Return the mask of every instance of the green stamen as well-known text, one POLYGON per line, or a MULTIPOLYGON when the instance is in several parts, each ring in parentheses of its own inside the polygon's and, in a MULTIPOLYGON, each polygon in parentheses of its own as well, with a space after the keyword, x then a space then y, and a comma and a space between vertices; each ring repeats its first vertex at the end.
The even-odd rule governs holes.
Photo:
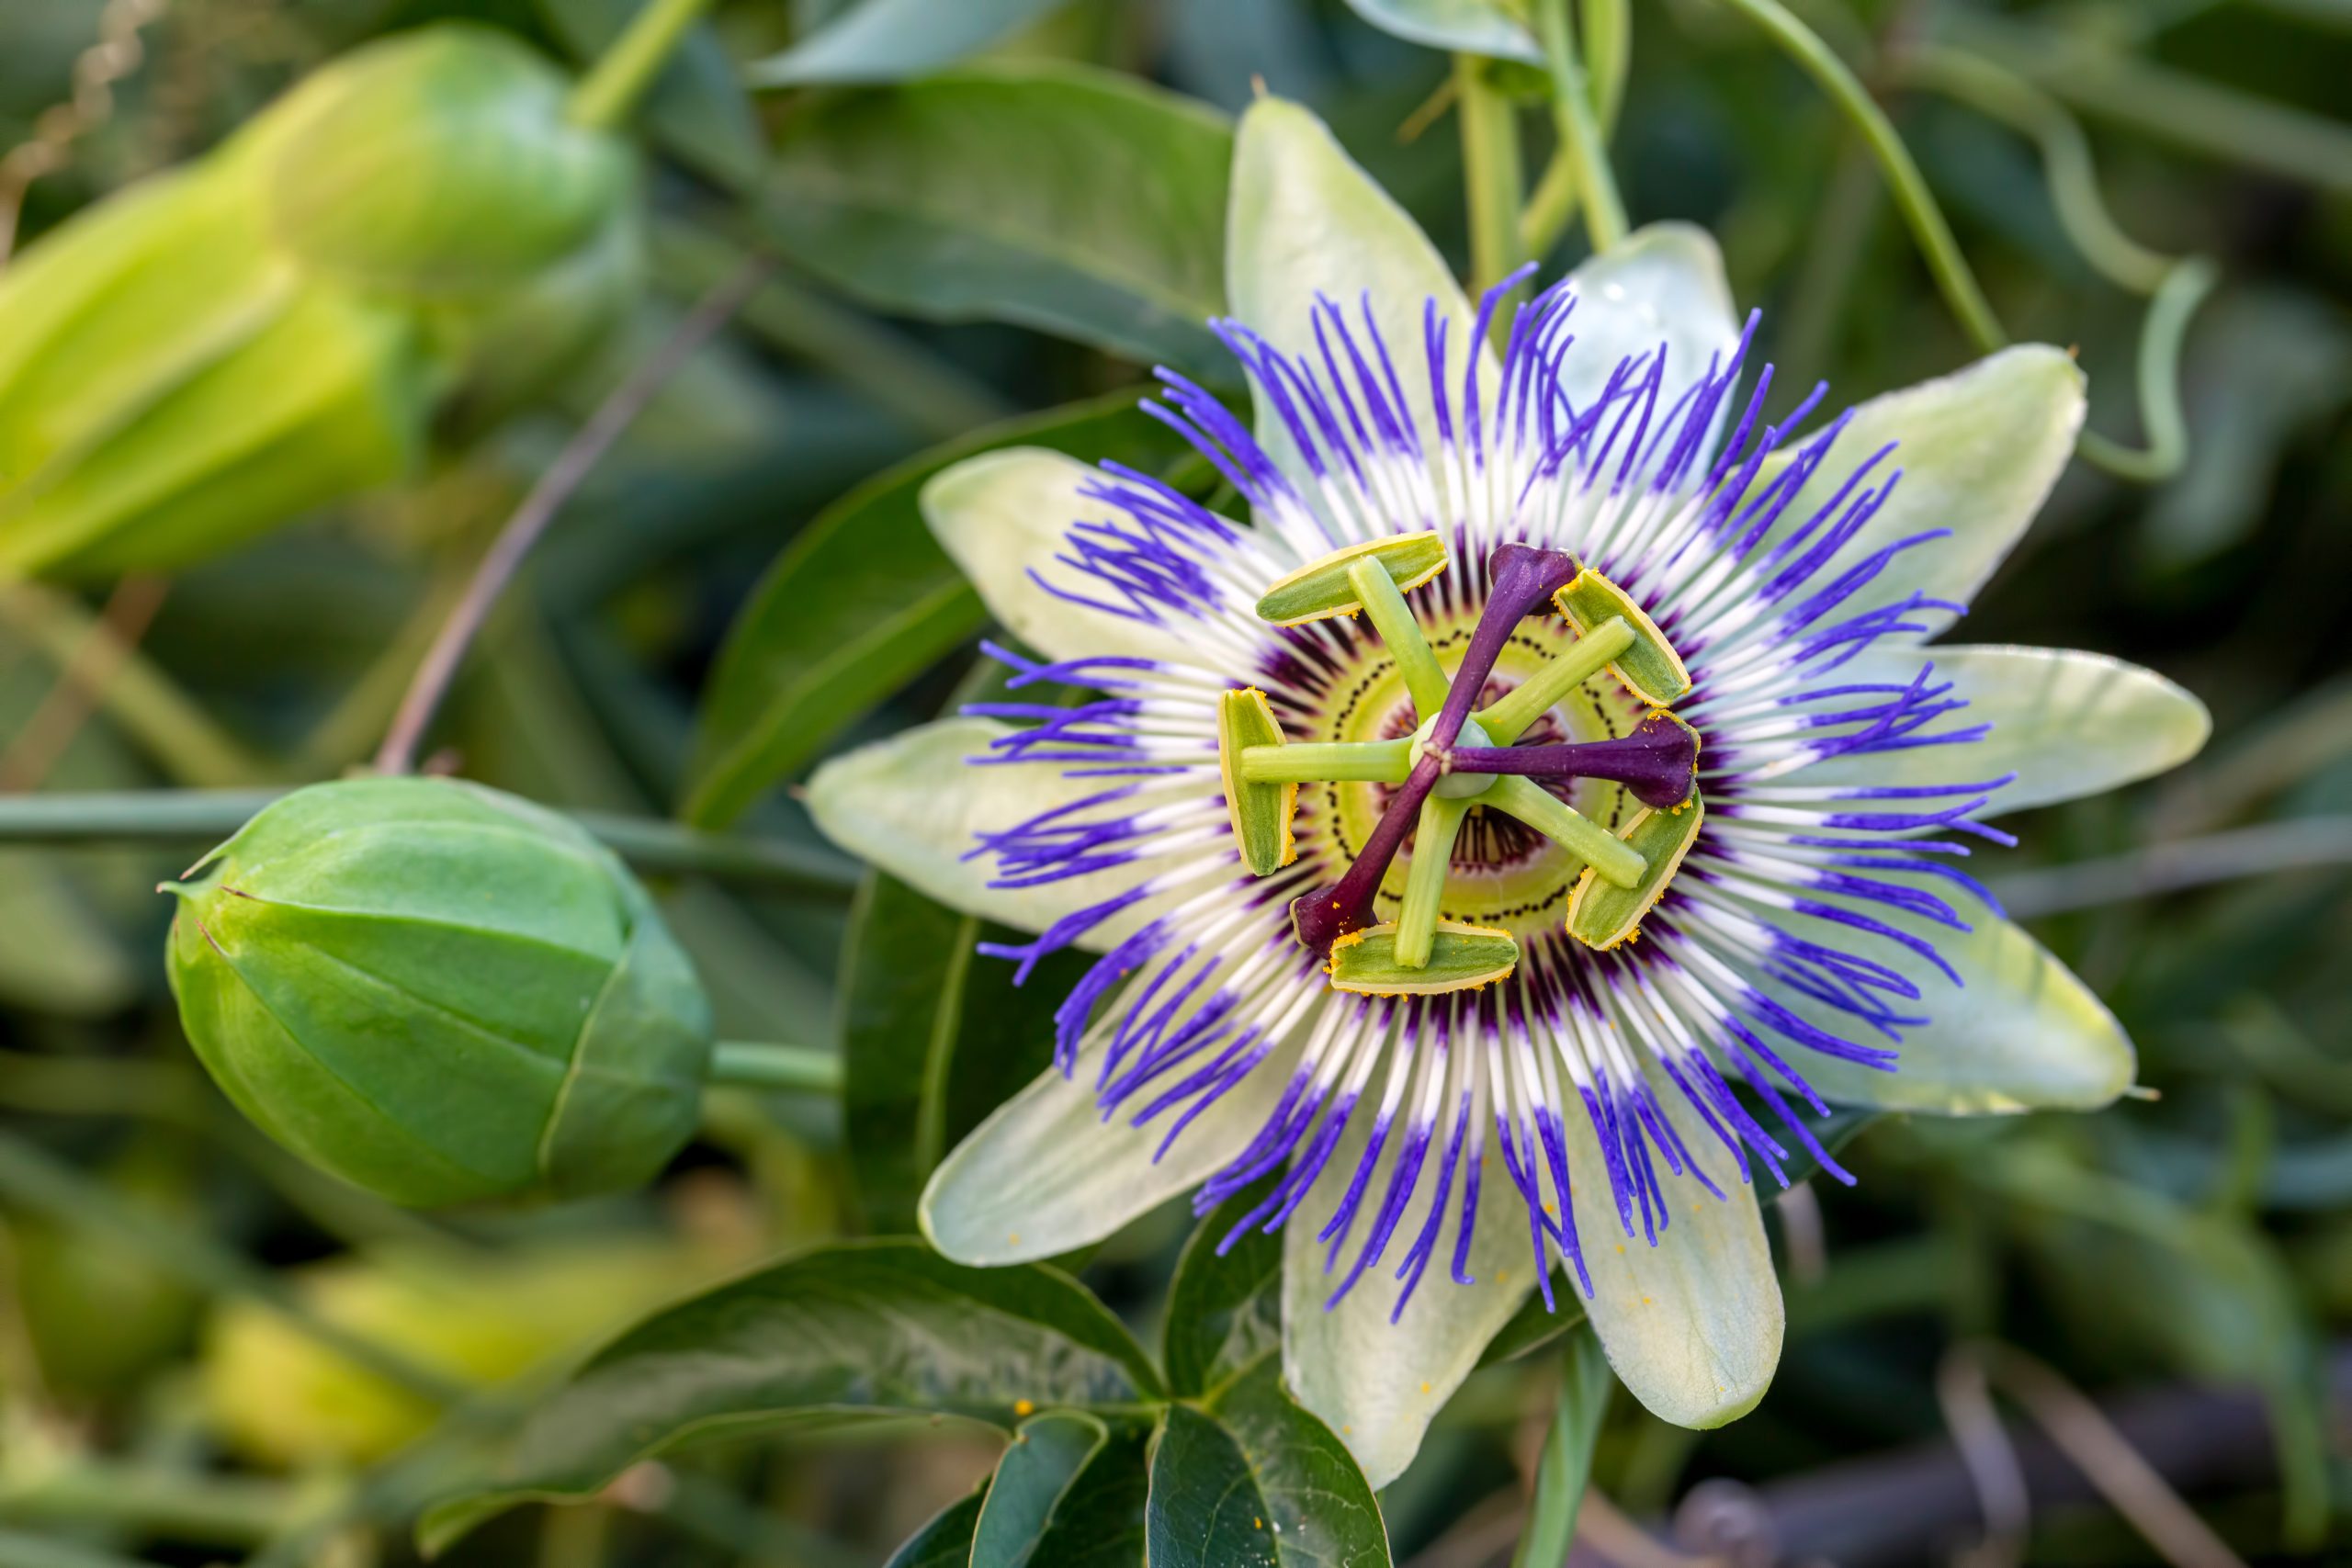
POLYGON ((1586 862, 1604 881, 1622 888, 1633 888, 1643 879, 1646 865, 1640 852, 1524 777, 1502 775, 1485 797, 1485 801, 1555 840, 1586 862))
POLYGON ((1426 718, 1436 715, 1443 704, 1450 682, 1385 563, 1367 558, 1351 564, 1346 577, 1398 668, 1418 712, 1426 718))
POLYGON ((1411 738, 1380 741, 1294 743, 1281 746, 1252 746, 1241 751, 1238 776, 1246 783, 1373 782, 1401 784, 1410 772, 1411 738))
POLYGON ((1470 802, 1434 795, 1424 801, 1417 826, 1402 907, 1397 919, 1394 956, 1396 963, 1408 968, 1423 968, 1429 962, 1455 840, 1470 802))
POLYGON ((1533 721, 1630 648, 1634 640, 1634 627, 1620 615, 1591 628, 1532 678, 1474 716, 1497 746, 1511 746, 1533 721))

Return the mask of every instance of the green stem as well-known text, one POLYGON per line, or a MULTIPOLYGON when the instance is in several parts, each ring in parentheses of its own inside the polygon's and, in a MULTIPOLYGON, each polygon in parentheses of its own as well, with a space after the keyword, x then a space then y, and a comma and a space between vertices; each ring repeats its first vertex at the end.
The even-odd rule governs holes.
POLYGON ((1424 800, 1416 829, 1395 942, 1396 962, 1408 969, 1427 966, 1433 948, 1434 933, 1450 870, 1454 843, 1471 801, 1433 796, 1424 800))
POLYGON ((1556 841, 1595 869, 1601 878, 1619 887, 1633 887, 1646 870, 1640 853, 1525 777, 1502 775, 1481 799, 1556 841))
POLYGON ((1946 7, 1939 29, 1954 42, 2035 81, 2078 110, 2190 152, 2264 171, 2340 195, 2352 194, 2352 127, 2284 107, 2052 29, 2004 22, 1958 7, 1946 7))
POLYGON ((1977 347, 1987 354, 2006 345, 2008 341, 1913 157, 1883 111, 1852 72, 1822 39, 1777 0, 1723 0, 1760 26, 1835 101, 1862 136, 1880 164, 1901 211, 1948 305, 1977 347))
POLYGON ((0 1478, 0 1518, 11 1523, 82 1525, 102 1523, 181 1540, 227 1546, 252 1546, 275 1535, 304 1513, 308 1500, 300 1489, 285 1482, 254 1476, 196 1472, 145 1463, 112 1463, 74 1456, 0 1478))
POLYGON ((689 28, 708 9, 712 0, 649 0, 615 43, 606 51, 574 90, 568 110, 571 123, 591 130, 611 130, 624 120, 666 64, 689 28))
POLYGON ((336 1354, 435 1404, 447 1402, 461 1392, 447 1377, 318 1315, 275 1275, 220 1246, 202 1231, 160 1218, 136 1207, 25 1139, 0 1134, 0 1194, 27 1208, 49 1214, 59 1223, 116 1236, 156 1266, 204 1292, 246 1298, 271 1310, 293 1327, 336 1354))
MULTIPOLYGON (((225 731, 146 657, 134 649, 112 649, 108 678, 97 694, 97 706, 174 779, 190 785, 214 786, 244 784, 269 777, 273 771, 225 731)), ((112 637, 112 631, 72 596, 31 582, 0 584, 0 621, 62 669, 68 668, 90 637, 112 637)))
POLYGON ((2020 75, 1989 61, 1954 49, 1930 44, 1903 56, 1899 69, 1905 85, 1944 94, 2032 139, 2041 150, 2054 209, 2071 241, 2094 267, 2119 286, 2144 295, 2155 291, 2170 272, 2175 259, 2136 243, 2114 221, 2102 199, 2087 140, 2076 121, 2052 96, 2020 75))
MULTIPOLYGON (((204 847, 227 838, 281 793, 274 790, 56 793, 0 796, 0 843, 108 845, 142 842, 204 847)), ((833 852, 776 840, 697 831, 664 819, 594 812, 571 813, 583 829, 641 871, 657 874, 702 875, 727 882, 842 898, 854 890, 861 870, 833 852)))
POLYGON ((1425 719, 1435 716, 1444 703, 1451 683, 1386 567, 1377 560, 1363 559, 1349 567, 1348 579, 1406 683, 1419 716, 1425 719))
POLYGON ((2083 458, 2116 477, 2140 483, 2156 483, 2171 478, 2186 465, 2189 443, 2179 385, 2178 364, 2185 334, 2197 309, 2218 280, 2218 268, 2207 259, 2192 257, 2176 264, 2152 299, 2143 330, 2137 371, 2146 446, 2134 450, 2094 431, 2084 430, 2076 446, 2083 458))
MULTIPOLYGON (((1580 21, 1596 116, 1604 143, 1614 129, 1622 105, 1630 56, 1630 19, 1624 0, 1581 0, 1580 21)), ((1576 213, 1579 200, 1576 160, 1565 143, 1556 150, 1528 198, 1521 221, 1521 254, 1538 259, 1549 254, 1576 213)))
MULTIPOLYGON (((1018 412, 992 389, 915 341, 776 274, 769 277, 743 306, 739 318, 741 327, 786 354, 817 367, 936 440, 953 437, 1018 412)), ((657 269, 688 293, 705 292, 736 272, 750 256, 745 247, 691 223, 665 222, 653 231, 652 248, 657 269)))
POLYGON ((1538 0, 1537 19, 1552 77, 1555 118, 1564 154, 1570 160, 1589 232, 1595 252, 1606 252, 1623 242, 1628 228, 1625 210, 1607 159, 1605 141, 1595 108, 1594 91, 1571 34, 1566 0, 1538 0))
MULTIPOLYGON (((1490 287, 1521 265, 1520 214, 1523 196, 1517 127, 1510 102, 1483 80, 1488 62, 1475 55, 1461 54, 1455 60, 1459 121, 1469 216, 1473 293, 1490 287)), ((1504 327, 1503 313, 1497 314, 1497 331, 1504 327)))
POLYGON ((720 1041, 715 1047, 707 1080, 714 1085, 829 1095, 840 1092, 843 1080, 842 1064, 837 1054, 819 1048, 768 1042, 720 1041))
POLYGON ((1411 768, 1409 737, 1387 741, 1309 743, 1255 746, 1243 750, 1238 762, 1240 777, 1250 783, 1316 783, 1357 781, 1403 783, 1411 768))
POLYGON ((1506 747, 1514 744, 1529 726, 1579 685, 1632 646, 1634 639, 1631 626, 1623 616, 1617 616, 1584 635, 1529 679, 1474 717, 1494 746, 1506 747))

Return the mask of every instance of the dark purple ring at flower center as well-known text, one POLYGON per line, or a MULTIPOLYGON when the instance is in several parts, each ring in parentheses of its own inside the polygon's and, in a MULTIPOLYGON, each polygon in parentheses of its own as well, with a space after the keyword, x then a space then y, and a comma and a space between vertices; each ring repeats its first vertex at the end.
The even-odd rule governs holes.
POLYGON ((1679 805, 1692 792, 1699 749, 1698 736, 1688 726, 1662 714, 1652 714, 1626 736, 1600 741, 1488 748, 1455 747, 1443 760, 1448 771, 1458 773, 1511 774, 1543 780, 1600 779, 1623 784, 1644 805, 1662 810, 1679 805))
POLYGON ((1302 945, 1325 955, 1337 937, 1374 925, 1374 903, 1389 867, 1417 821, 1424 801, 1445 771, 1441 761, 1453 749, 1499 656, 1521 620, 1549 604, 1555 592, 1576 578, 1580 565, 1569 553, 1506 543, 1489 555, 1490 592, 1461 664, 1454 671, 1444 702, 1425 741, 1422 758, 1392 798, 1353 863, 1339 883, 1303 894, 1291 905, 1294 930, 1302 945))

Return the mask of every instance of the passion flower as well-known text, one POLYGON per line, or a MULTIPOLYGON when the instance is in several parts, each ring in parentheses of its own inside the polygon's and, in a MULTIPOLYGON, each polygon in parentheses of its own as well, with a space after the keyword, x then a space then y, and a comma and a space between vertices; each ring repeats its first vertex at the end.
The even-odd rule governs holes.
POLYGON ((994 951, 1022 965, 1073 944, 1102 954, 1057 1012, 1057 1064, 940 1164, 921 1206, 926 1234, 961 1262, 1005 1263, 1066 1252, 1189 1189, 1199 1210, 1252 1194, 1241 1225, 1282 1234, 1285 1380, 1384 1484, 1403 1470, 1430 1417, 1532 1292, 1580 1295, 1618 1376, 1654 1414, 1693 1427, 1732 1420, 1761 1398, 1777 1364, 1784 1319, 1756 1190, 1809 1163, 1846 1179, 1815 1125, 1832 1102, 1953 1112, 2102 1105, 2132 1083, 2130 1042, 2083 984, 1991 904, 1967 857, 2007 840, 1993 813, 2107 788, 2190 755, 2207 731, 2200 705, 2156 675, 2089 654, 1935 645, 2027 524, 2065 461, 2083 412, 2083 377, 2064 353, 2029 345, 1806 429, 1822 389, 1790 399, 1757 364, 1709 238, 1681 224, 1643 229, 1529 300, 1512 277, 1472 307, 1426 240, 1297 106, 1261 99, 1238 128, 1223 334, 1251 385, 1255 426, 1178 376, 1154 406, 1250 507, 1244 522, 1141 473, 1030 450, 986 454, 930 482, 926 517, 1000 619, 1043 657, 1006 651, 1014 696, 829 762, 808 795, 829 834, 933 896, 1038 934, 994 951), (1062 684, 1100 694, 1069 706, 1030 698, 1062 684))
POLYGON ((508 795, 455 781, 372 777, 310 786, 269 806, 167 890, 178 896, 168 968, 190 1043, 225 1093, 263 1130, 313 1164, 395 1201, 422 1206, 526 1194, 568 1197, 627 1189, 648 1180, 693 1134, 711 1046, 711 1012, 696 976, 641 887, 615 857, 571 822, 508 795))
POLYGON ((539 392, 596 344, 634 296, 639 264, 634 158, 625 141, 567 118, 567 79, 517 41, 484 28, 446 25, 385 39, 334 62, 301 83, 207 158, 126 188, 46 236, 0 277, 0 570, 88 578, 175 567, 215 553, 310 510, 394 480, 413 469, 436 422, 474 426, 539 392))

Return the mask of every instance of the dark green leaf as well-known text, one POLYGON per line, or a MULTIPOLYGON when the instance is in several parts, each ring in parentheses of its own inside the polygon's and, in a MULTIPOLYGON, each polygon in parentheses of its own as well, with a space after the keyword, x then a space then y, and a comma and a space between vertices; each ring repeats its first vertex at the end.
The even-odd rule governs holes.
POLYGON ((1480 1359, 1481 1367, 1513 1359, 1549 1344, 1587 1320, 1583 1299, 1570 1271, 1555 1268, 1553 1276, 1555 1303, 1548 1312, 1541 1291, 1530 1295, 1488 1344, 1480 1359))
MULTIPOLYGON (((707 177, 730 187, 746 186, 756 181, 764 154, 763 134, 731 62, 714 29, 706 22, 694 28, 655 83, 640 113, 662 147, 707 177)), ((574 59, 586 65, 613 43, 641 7, 640 0, 537 0, 537 6, 550 31, 574 59)))
POLYGON ((976 1529, 989 1490, 985 1483, 978 1492, 946 1507, 897 1550, 885 1564, 885 1568, 966 1568, 970 1561, 976 1529))
POLYGON ((1564 1354, 1562 1386, 1536 1474, 1535 1495, 1513 1559, 1513 1568, 1555 1568, 1567 1561, 1584 1491, 1588 1483, 1595 1442, 1616 1383, 1596 1335, 1588 1329, 1573 1335, 1564 1354))
POLYGON ((756 85, 893 82, 924 74, 984 48, 1067 2, 1063 0, 864 0, 793 48, 749 66, 745 75, 756 85))
POLYGON ((1277 1172, 1226 1201, 1196 1227, 1181 1256, 1170 1289, 1163 1334, 1162 1361, 1171 1391, 1180 1396, 1201 1396, 1279 1350, 1281 1332, 1280 1273, 1283 1258, 1282 1234, 1266 1235, 1254 1225, 1222 1257, 1217 1254, 1218 1242, 1261 1202, 1282 1176, 1277 1172))
POLYGON ((1138 361, 1226 374, 1230 361, 1203 323, 1224 310, 1222 274, 1230 125, 1211 108, 1125 77, 1070 65, 1035 63, 963 72, 913 85, 842 94, 812 106, 779 146, 756 213, 765 240, 844 291, 885 309, 936 320, 1007 321, 1078 340, 1138 361))
POLYGON ((881 474, 820 514, 771 567, 733 626, 707 690, 682 814, 700 826, 731 822, 774 784, 812 759, 838 730, 980 629, 986 611, 923 524, 917 500, 925 479, 957 460, 996 447, 1028 445, 1153 469, 1186 450, 1167 428, 1136 411, 1136 394, 1125 391, 989 427, 918 456, 881 474))
POLYGON ((820 1248, 717 1289, 655 1315, 608 1346, 531 1412, 493 1483, 430 1509, 419 1528, 420 1540, 435 1551, 496 1512, 526 1499, 573 1500, 592 1495, 631 1463, 687 1441, 855 1418, 939 1413, 1011 1427, 1022 1405, 1130 1404, 1160 1393, 1159 1374, 1119 1322, 1074 1280, 1041 1265, 984 1269, 952 1264, 910 1241, 883 1241, 820 1248))
POLYGON ((1055 1010, 1093 960, 1077 952, 1051 955, 1025 986, 1014 987, 1012 965, 975 957, 978 942, 1010 939, 1011 933, 940 905, 878 872, 870 875, 854 908, 840 977, 845 1134, 867 1224, 880 1233, 912 1230, 917 1200, 934 1166, 973 1126, 1049 1065, 1055 1010))
POLYGON ((1129 1416, 1103 1420, 1077 1411, 1049 1412, 1026 1423, 1001 1460, 971 1547, 972 1568, 1142 1568, 1148 1475, 1145 1450, 1150 1426, 1129 1416))
POLYGON ((1148 1551, 1153 1568, 1371 1568, 1391 1562, 1385 1529, 1371 1487, 1340 1438, 1282 1390, 1275 1360, 1269 1357, 1207 1403, 1205 1413, 1182 1404, 1170 1406, 1152 1457, 1148 1551))

